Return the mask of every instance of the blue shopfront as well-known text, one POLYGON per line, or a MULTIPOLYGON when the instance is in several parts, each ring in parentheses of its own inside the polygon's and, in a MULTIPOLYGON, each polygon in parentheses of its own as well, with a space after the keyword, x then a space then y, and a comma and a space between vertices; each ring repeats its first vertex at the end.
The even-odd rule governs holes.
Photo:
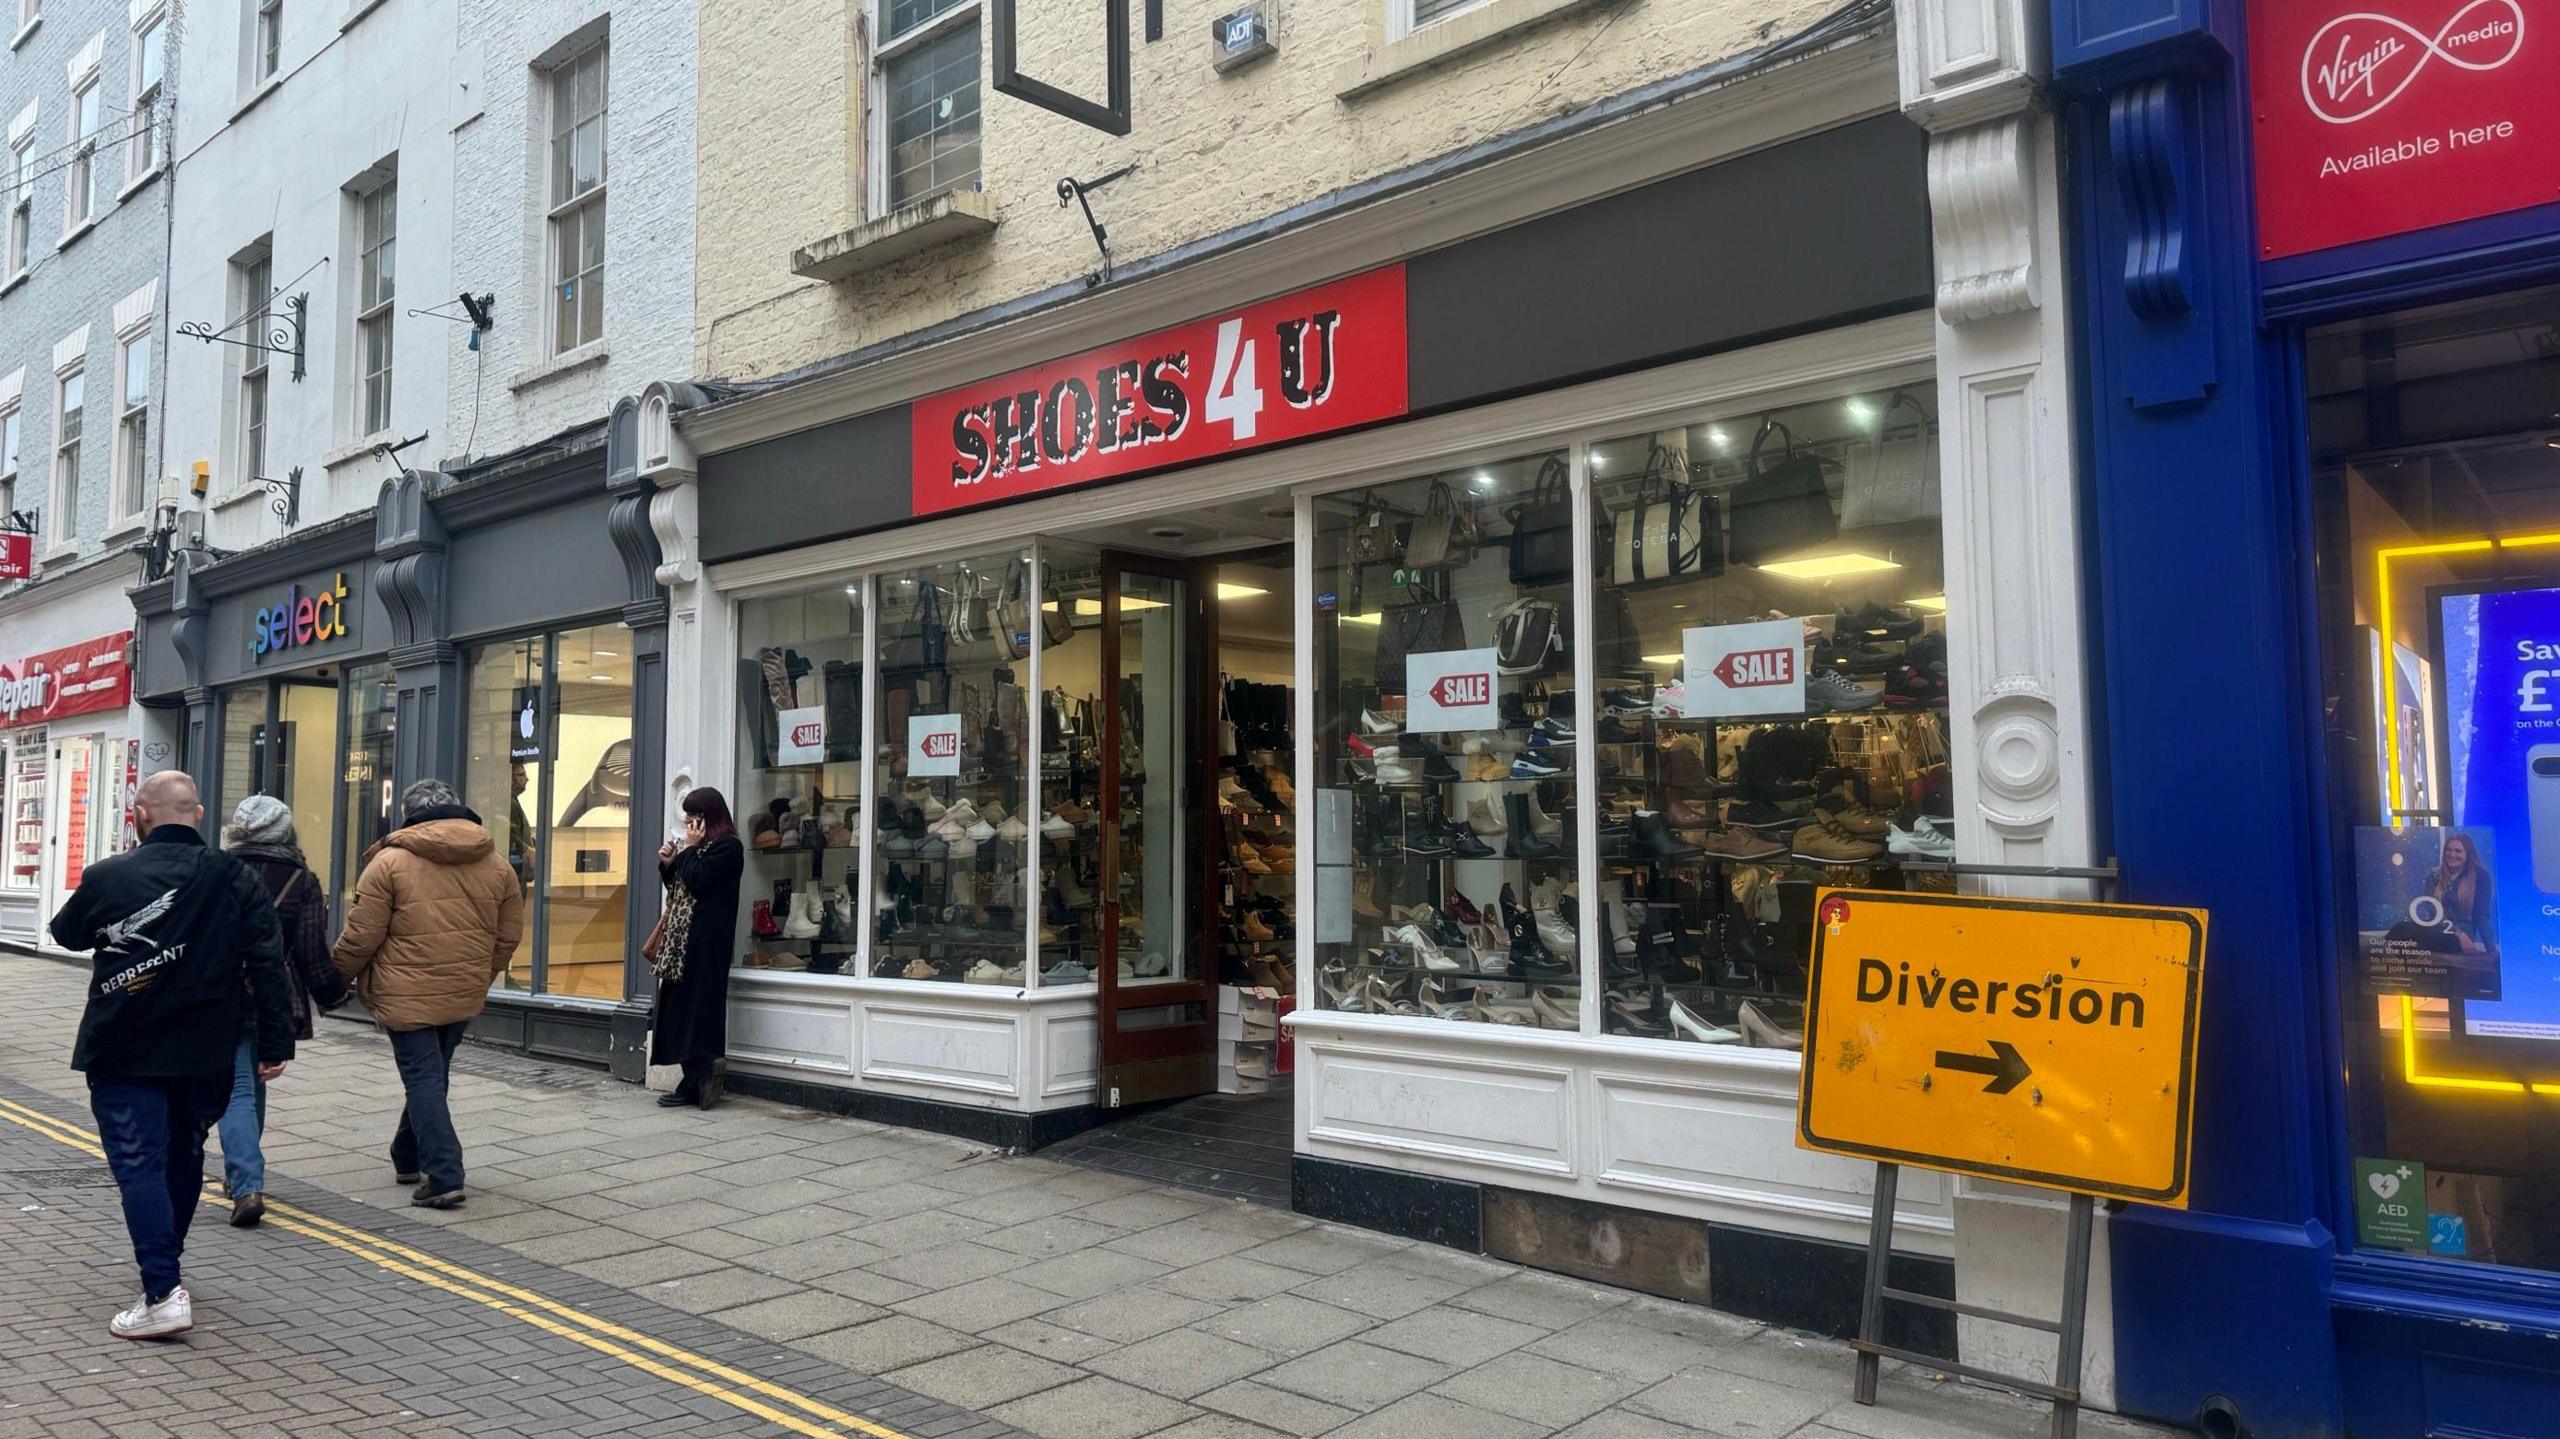
POLYGON ((2538 0, 2054 0, 2053 56, 2067 143, 2088 539, 2106 812, 2129 899, 2208 905, 2215 930, 2199 1077, 2193 1209, 2123 1211, 2110 1220, 2120 1406, 2222 1435, 2518 1436, 2560 1433, 2560 841, 2560 202, 2560 6, 2538 0))

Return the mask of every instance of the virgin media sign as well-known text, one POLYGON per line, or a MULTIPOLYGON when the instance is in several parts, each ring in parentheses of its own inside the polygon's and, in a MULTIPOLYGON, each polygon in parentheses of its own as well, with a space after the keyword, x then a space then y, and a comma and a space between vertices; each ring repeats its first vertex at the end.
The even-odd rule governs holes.
POLYGON ((2560 16, 2540 0, 2268 0, 2248 6, 2261 255, 2272 259, 2560 200, 2560 16))
POLYGON ((924 516, 1214 458, 1400 416, 1407 408, 1405 274, 1398 264, 917 401, 911 408, 914 512, 924 516))

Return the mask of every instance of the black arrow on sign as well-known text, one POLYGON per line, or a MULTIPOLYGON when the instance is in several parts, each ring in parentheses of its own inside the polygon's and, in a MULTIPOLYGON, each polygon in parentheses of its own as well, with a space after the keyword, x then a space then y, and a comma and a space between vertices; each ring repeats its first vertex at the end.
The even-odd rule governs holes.
POLYGON ((1990 1056, 1980 1056, 1942 1050, 1936 1052, 1935 1067, 1990 1076, 1982 1092, 1990 1094, 2004 1094, 2012 1090, 2033 1072, 2012 1044, 1995 1039, 1988 1042, 1993 1052, 1990 1056))

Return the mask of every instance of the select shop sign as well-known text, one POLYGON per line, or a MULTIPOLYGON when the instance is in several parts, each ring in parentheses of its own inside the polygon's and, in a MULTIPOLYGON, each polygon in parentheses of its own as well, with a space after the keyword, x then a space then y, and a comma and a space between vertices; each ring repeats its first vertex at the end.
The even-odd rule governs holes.
POLYGON ((305 648, 353 636, 355 615, 345 574, 336 571, 328 580, 310 583, 296 582, 251 615, 247 637, 249 655, 253 663, 282 652, 305 648))
POLYGON ((912 500, 917 516, 937 514, 1239 453, 1402 416, 1408 407, 1405 269, 1395 265, 918 400, 911 408, 912 500))
POLYGON ((2248 6, 2261 256, 2279 258, 2560 200, 2560 15, 2535 0, 2320 0, 2248 6))

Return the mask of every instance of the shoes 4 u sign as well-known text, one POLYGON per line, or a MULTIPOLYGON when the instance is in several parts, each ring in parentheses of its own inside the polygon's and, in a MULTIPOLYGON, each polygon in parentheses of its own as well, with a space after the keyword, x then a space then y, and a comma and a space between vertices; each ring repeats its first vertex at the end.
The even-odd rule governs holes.
POLYGON ((921 517, 1238 453, 1400 417, 1407 409, 1407 326, 1405 270, 1398 264, 919 400, 912 406, 913 510, 921 517))
POLYGON ((94 712, 124 708, 130 702, 132 673, 127 657, 131 633, 127 631, 16 659, 0 657, 0 728, 40 723, 94 712))

